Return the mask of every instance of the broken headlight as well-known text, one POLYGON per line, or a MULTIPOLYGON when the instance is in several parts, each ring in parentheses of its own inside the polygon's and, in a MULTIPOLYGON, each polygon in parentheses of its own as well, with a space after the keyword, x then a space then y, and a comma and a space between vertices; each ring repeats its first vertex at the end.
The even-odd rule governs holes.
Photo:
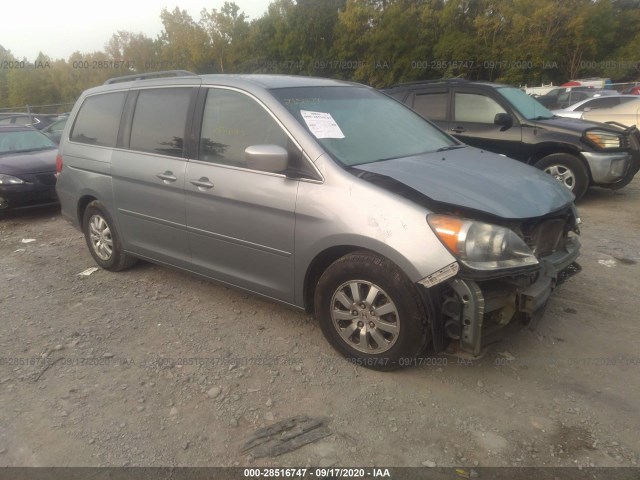
POLYGON ((521 238, 511 230, 500 226, 451 216, 434 214, 427 217, 428 222, 439 239, 456 258, 469 267, 476 270, 492 270, 537 265, 538 261, 531 250, 521 238))

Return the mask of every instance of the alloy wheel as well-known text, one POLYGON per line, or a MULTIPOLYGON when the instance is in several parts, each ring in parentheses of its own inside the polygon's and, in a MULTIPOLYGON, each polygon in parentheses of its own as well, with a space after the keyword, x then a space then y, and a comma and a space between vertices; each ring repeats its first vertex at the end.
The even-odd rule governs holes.
POLYGON ((386 292, 376 285, 370 282, 362 280, 354 280, 344 283, 337 288, 332 297, 331 304, 331 315, 333 324, 341 338, 353 348, 361 352, 372 354, 379 354, 388 350, 396 343, 400 330, 400 319, 396 305, 386 292))

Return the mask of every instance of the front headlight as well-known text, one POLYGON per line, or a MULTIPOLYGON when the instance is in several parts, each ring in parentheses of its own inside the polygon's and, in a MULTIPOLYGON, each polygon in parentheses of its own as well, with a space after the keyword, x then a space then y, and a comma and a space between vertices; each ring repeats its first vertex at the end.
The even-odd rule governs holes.
POLYGON ((8 175, 4 174, 0 174, 0 185, 12 185, 23 184, 25 183, 22 179, 8 175))
POLYGON ((500 226, 444 215, 429 215, 427 219, 429 224, 439 239, 448 249, 455 256, 464 264, 475 270, 492 270, 537 265, 538 261, 526 243, 511 230, 500 226))
POLYGON ((590 130, 585 133, 585 139, 590 143, 599 149, 605 150, 608 149, 619 149, 622 145, 622 137, 616 133, 598 130, 590 130))

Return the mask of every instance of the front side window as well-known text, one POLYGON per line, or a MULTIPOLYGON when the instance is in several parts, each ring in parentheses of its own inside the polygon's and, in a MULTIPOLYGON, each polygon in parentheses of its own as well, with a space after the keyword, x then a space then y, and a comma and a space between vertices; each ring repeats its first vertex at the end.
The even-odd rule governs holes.
POLYGON ((160 88, 140 90, 138 97, 132 122, 130 148, 134 150, 170 156, 183 157, 184 138, 192 88, 160 88))
POLYGON ((245 156, 245 148, 256 145, 278 145, 288 150, 291 155, 293 148, 286 133, 263 107, 250 97, 237 91, 222 89, 209 89, 204 110, 200 139, 199 159, 203 161, 257 170, 261 170, 259 165, 248 165, 245 156))
POLYGON ((395 158, 412 156, 458 145, 455 140, 425 120, 409 108, 370 88, 355 86, 317 86, 272 89, 272 93, 310 133, 327 152, 342 165, 349 166, 364 164, 395 158))
POLYGON ((100 95, 95 95, 86 98, 81 106, 73 127, 70 137, 71 141, 88 144, 109 147, 115 147, 123 107, 126 95, 125 91, 100 95))
POLYGON ((487 96, 479 94, 461 93, 455 93, 455 121, 460 122, 465 122, 489 124, 493 124, 495 119, 496 114, 502 113, 506 113, 504 109, 494 100, 487 96))

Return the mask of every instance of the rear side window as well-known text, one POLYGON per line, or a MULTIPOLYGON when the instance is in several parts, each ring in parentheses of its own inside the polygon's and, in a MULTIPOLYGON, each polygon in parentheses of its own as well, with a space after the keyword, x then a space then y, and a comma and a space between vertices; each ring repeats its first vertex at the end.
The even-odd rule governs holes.
POLYGON ((87 97, 80 108, 70 136, 71 141, 88 144, 109 147, 114 147, 116 144, 121 115, 126 95, 125 91, 87 97))
POLYGON ((135 109, 131 132, 130 149, 164 155, 181 157, 183 155, 184 139, 192 88, 164 88, 158 89, 140 90, 135 109))
POLYGON ((413 105, 413 109, 425 118, 436 121, 443 121, 447 120, 447 108, 448 92, 442 92, 440 93, 436 93, 416 94, 413 105))

